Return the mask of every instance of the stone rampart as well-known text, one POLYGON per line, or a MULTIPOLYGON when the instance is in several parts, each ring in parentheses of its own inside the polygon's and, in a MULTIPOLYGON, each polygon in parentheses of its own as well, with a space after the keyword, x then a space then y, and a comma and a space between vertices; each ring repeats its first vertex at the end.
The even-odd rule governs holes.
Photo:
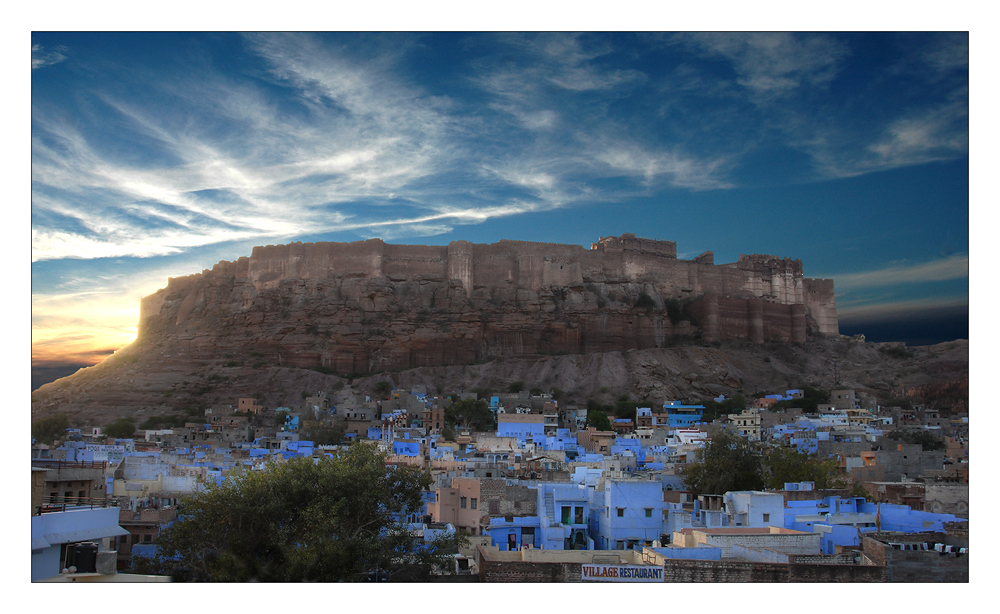
POLYGON ((676 244, 627 236, 603 238, 588 251, 583 246, 509 241, 481 245, 457 240, 445 246, 391 245, 377 239, 347 243, 297 243, 256 247, 249 258, 221 262, 203 273, 169 280, 167 287, 141 300, 139 339, 160 335, 182 340, 185 352, 244 352, 251 344, 261 361, 283 366, 324 367, 338 373, 360 373, 419 366, 466 363, 509 355, 604 352, 663 347, 674 335, 700 334, 705 341, 741 338, 759 343, 771 341, 805 342, 807 333, 837 333, 832 282, 803 279, 801 261, 762 255, 743 256, 738 263, 715 265, 709 252, 691 261, 676 259, 676 244))

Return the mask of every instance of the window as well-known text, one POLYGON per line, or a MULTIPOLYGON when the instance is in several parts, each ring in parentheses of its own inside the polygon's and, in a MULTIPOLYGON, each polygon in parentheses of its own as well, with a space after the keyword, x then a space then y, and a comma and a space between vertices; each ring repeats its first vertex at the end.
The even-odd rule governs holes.
POLYGON ((476 508, 477 510, 477 498, 471 498, 471 509, 475 510, 476 508))
POLYGON ((462 509, 466 509, 467 507, 467 498, 465 497, 461 497, 460 500, 460 508, 462 509))
POLYGON ((571 506, 561 506, 561 522, 564 524, 570 524, 571 512, 571 506))
POLYGON ((765 522, 769 522, 769 515, 768 513, 764 513, 763 516, 763 521, 765 522))
POLYGON ((151 543, 152 539, 152 535, 150 534, 144 534, 143 537, 142 541, 145 543, 151 543))
POLYGON ((624 514, 625 508, 617 508, 617 517, 624 517, 624 514))
POLYGON ((653 508, 645 508, 645 517, 650 518, 652 517, 653 508))

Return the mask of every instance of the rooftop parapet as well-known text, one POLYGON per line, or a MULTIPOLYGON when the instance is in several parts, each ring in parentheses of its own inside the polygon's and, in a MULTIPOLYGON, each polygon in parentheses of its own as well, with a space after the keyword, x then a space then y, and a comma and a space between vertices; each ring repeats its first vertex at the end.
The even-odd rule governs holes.
POLYGON ((625 233, 619 237, 600 237, 597 243, 591 243, 591 250, 610 252, 634 251, 646 255, 650 255, 676 259, 676 242, 653 239, 638 238, 633 233, 625 233))

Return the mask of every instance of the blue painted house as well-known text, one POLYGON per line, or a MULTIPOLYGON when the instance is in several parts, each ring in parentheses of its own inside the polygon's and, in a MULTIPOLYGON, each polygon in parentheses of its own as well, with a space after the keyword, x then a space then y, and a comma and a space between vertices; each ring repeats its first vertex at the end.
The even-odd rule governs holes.
POLYGON ((663 492, 659 481, 645 480, 606 480, 604 491, 596 490, 592 491, 590 520, 590 530, 595 543, 595 549, 630 549, 652 544, 654 540, 659 540, 663 529, 663 492))
POLYGON ((663 404, 664 409, 668 411, 668 425, 671 427, 687 427, 701 422, 703 417, 704 405, 683 405, 678 400, 663 404))
POLYGON ((495 517, 490 519, 490 525, 487 531, 491 539, 491 545, 497 547, 502 551, 511 551, 520 549, 526 545, 536 548, 540 547, 541 541, 541 516, 512 517, 510 521, 502 517, 495 517))
POLYGON ((540 524, 541 537, 539 547, 546 549, 579 550, 594 550, 594 541, 589 534, 589 509, 590 492, 586 486, 578 484, 550 483, 540 483, 537 489, 537 507, 540 524))

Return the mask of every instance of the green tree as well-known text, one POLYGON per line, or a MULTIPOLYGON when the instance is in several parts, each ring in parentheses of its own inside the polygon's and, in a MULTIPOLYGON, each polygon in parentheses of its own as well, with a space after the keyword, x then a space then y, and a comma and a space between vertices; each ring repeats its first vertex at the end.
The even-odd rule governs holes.
POLYGON ((641 292, 636 301, 635 306, 637 309, 641 309, 652 310, 656 308, 656 303, 654 299, 649 295, 645 292, 641 292))
POLYGON ((942 438, 938 437, 927 431, 921 430, 895 430, 887 435, 888 438, 910 444, 920 444, 922 451, 944 450, 946 447, 945 442, 942 438))
POLYGON ((518 393, 524 389, 525 385, 523 381, 517 381, 511 383, 508 387, 508 393, 518 393))
POLYGON ((901 397, 891 398, 885 401, 883 404, 884 407, 899 407, 905 410, 912 411, 913 407, 912 403, 910 399, 901 397))
POLYGON ((678 299, 673 298, 664 300, 666 312, 672 324, 676 325, 682 320, 684 316, 682 304, 678 299))
POLYGON ((608 431, 612 430, 612 426, 607 414, 603 411, 598 409, 592 410, 588 409, 587 416, 587 426, 592 426, 599 431, 608 431))
POLYGON ((220 486, 210 482, 204 491, 185 499, 177 520, 159 536, 157 555, 140 571, 173 575, 175 580, 227 582, 256 581, 357 581, 375 571, 401 581, 426 580, 434 567, 443 567, 463 540, 456 536, 425 544, 422 539, 414 538, 400 521, 405 515, 423 508, 422 493, 432 484, 430 474, 412 466, 386 467, 384 455, 369 445, 353 445, 335 458, 298 458, 270 465, 263 471, 247 470, 229 475, 220 486))
POLYGON ((634 422, 636 418, 638 404, 630 399, 626 393, 618 397, 614 406, 614 414, 616 418, 630 419, 634 422))
POLYGON ((330 427, 323 427, 321 422, 313 421, 305 421, 300 428, 301 436, 303 440, 314 442, 315 445, 336 445, 344 443, 344 436, 346 429, 343 422, 339 422, 330 427))
POLYGON ((131 418, 120 418, 105 427, 105 434, 109 437, 117 439, 127 439, 132 438, 135 432, 135 425, 131 418))
POLYGON ((774 489, 782 489, 785 483, 809 481, 815 482, 816 489, 825 489, 833 487, 838 471, 837 461, 833 459, 821 459, 814 453, 807 454, 798 452, 795 448, 783 446, 776 446, 768 449, 765 455, 766 472, 768 487, 774 489))
POLYGON ((374 388, 374 392, 377 397, 384 398, 388 398, 389 394, 392 392, 393 388, 392 384, 388 381, 382 380, 375 384, 374 388))
POLYGON ((287 412, 283 411, 277 411, 275 414, 274 425, 280 427, 284 426, 287 418, 287 412))
POLYGON ((48 444, 56 442, 63 437, 67 428, 69 428, 69 421, 66 414, 61 413, 36 420, 32 423, 31 432, 32 437, 39 443, 44 443, 48 444))
POLYGON ((698 494, 724 494, 729 491, 760 490, 765 484, 762 472, 762 457, 752 444, 743 438, 724 429, 713 436, 704 448, 698 451, 698 462, 687 465, 684 470, 684 478, 688 488, 698 494))
POLYGON ((470 399, 463 399, 451 404, 445 411, 445 421, 453 426, 464 428, 470 428, 475 431, 489 431, 494 430, 494 417, 487 402, 483 399, 476 400, 470 399))
POLYGON ((702 403, 705 408, 703 412, 703 420, 706 422, 712 422, 720 416, 726 414, 738 413, 747 408, 748 406, 746 398, 742 394, 738 394, 733 397, 719 402, 713 400, 709 400, 702 403))
POLYGON ((800 388, 803 392, 803 397, 783 401, 779 401, 770 405, 769 409, 772 411, 779 411, 792 408, 799 408, 806 412, 816 412, 818 404, 825 404, 829 402, 830 398, 830 392, 824 390, 805 385, 800 388))

